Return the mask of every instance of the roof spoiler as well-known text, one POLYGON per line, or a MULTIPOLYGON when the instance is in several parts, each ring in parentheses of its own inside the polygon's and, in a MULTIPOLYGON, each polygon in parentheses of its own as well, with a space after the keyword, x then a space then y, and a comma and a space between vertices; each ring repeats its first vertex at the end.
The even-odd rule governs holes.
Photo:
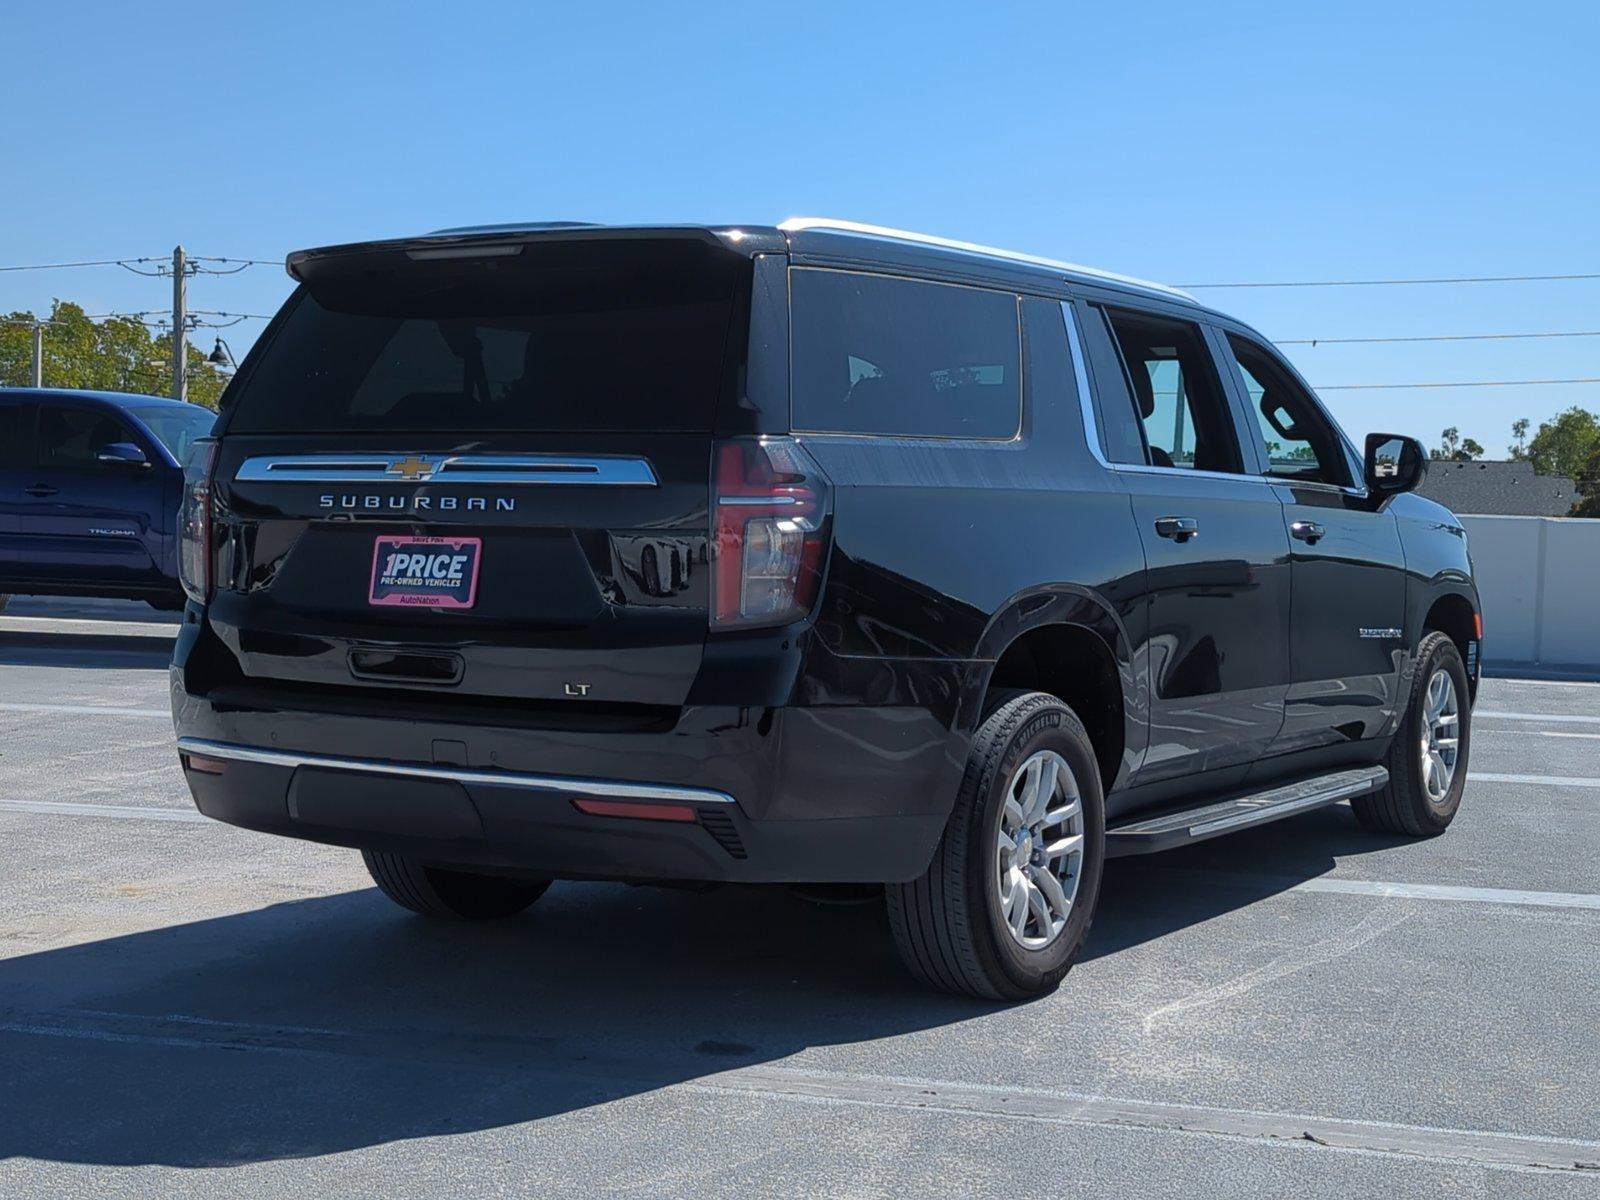
POLYGON ((693 225, 610 226, 576 222, 549 222, 466 227, 447 229, 415 237, 340 244, 291 252, 284 261, 287 273, 298 282, 311 283, 324 267, 356 257, 404 255, 415 261, 517 256, 529 243, 594 240, 647 240, 684 239, 699 240, 746 256, 763 252, 780 252, 786 248, 782 238, 774 233, 745 227, 716 227, 693 225))

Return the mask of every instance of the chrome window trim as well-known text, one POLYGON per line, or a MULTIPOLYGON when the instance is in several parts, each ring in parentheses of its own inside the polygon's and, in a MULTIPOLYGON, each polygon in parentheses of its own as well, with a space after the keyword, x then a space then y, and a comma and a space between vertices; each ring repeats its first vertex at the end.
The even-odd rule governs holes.
POLYGON ((1085 357, 1076 318, 1074 302, 1068 298, 1059 302, 1065 321, 1075 380, 1078 391, 1086 438, 1091 454, 1100 465, 1107 469, 1115 469, 1112 463, 1107 460, 1099 436, 1099 430, 1085 364, 1085 357))
POLYGON ((351 758, 255 747, 182 736, 177 743, 179 752, 224 760, 294 768, 304 766, 361 773, 449 781, 472 785, 523 788, 601 798, 637 799, 695 804, 736 804, 732 795, 716 790, 619 781, 529 774, 517 772, 351 758))
POLYGON ((660 484, 651 464, 645 458, 525 454, 311 454, 257 456, 244 460, 233 477, 236 482, 344 483, 423 485, 434 484, 654 487, 660 484), (430 467, 428 474, 408 476, 396 469, 411 461, 430 467))

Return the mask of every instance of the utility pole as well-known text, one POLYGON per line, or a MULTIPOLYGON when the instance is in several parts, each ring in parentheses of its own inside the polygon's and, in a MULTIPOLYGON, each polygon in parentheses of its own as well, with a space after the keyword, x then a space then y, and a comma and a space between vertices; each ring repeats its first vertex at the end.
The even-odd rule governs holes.
POLYGON ((172 338, 172 398, 182 401, 186 399, 186 337, 187 329, 186 296, 187 271, 184 248, 180 245, 174 248, 172 264, 173 286, 172 338))
POLYGON ((35 321, 32 328, 32 371, 31 386, 35 389, 43 388, 43 322, 35 321))

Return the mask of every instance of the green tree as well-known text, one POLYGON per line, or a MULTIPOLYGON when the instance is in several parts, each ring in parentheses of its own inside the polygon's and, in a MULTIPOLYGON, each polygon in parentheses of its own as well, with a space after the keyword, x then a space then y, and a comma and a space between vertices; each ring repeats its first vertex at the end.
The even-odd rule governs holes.
POLYGON ((1589 473, 1588 462, 1596 449, 1600 447, 1600 417, 1575 405, 1542 424, 1528 444, 1527 456, 1538 474, 1564 476, 1578 480, 1589 473))
POLYGON ((1521 461, 1527 458, 1526 439, 1531 422, 1526 418, 1519 418, 1512 423, 1512 432, 1515 439, 1515 444, 1508 447, 1509 458, 1514 461, 1521 461))
MULTIPOLYGON (((164 395, 170 393, 171 334, 155 335, 140 319, 115 316, 98 322, 88 319, 81 305, 56 299, 43 331, 44 383, 47 387, 70 388, 164 395)), ((25 386, 31 381, 32 327, 39 318, 29 312, 14 312, 0 319, 0 386, 25 386)), ((187 348, 188 400, 214 409, 228 378, 207 362, 204 353, 191 343, 187 348)))
POLYGON ((1430 457, 1436 460, 1470 461, 1482 456, 1485 447, 1470 437, 1462 439, 1458 427, 1451 426, 1441 432, 1441 447, 1430 451, 1430 457))

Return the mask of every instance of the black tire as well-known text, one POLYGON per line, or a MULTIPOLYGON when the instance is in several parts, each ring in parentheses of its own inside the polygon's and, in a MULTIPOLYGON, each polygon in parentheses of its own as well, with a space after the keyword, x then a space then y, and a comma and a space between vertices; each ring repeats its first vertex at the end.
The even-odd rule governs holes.
POLYGON ((1471 718, 1468 679, 1458 648, 1446 633, 1428 632, 1418 646, 1406 708, 1384 762, 1390 778, 1384 789, 1350 801, 1359 823, 1374 831, 1419 837, 1436 836, 1448 827, 1458 811, 1467 775, 1471 718), (1457 756, 1450 784, 1441 801, 1431 799, 1425 786, 1422 758, 1423 727, 1428 683, 1440 669, 1449 673, 1458 706, 1457 756))
POLYGON ((445 919, 490 920, 507 918, 522 912, 540 898, 551 884, 548 880, 512 878, 425 865, 414 858, 387 852, 362 850, 363 861, 378 888, 396 904, 426 916, 445 919))
POLYGON ((1094 916, 1104 860, 1104 805, 1098 764, 1091 741, 1075 714, 1056 697, 1037 691, 1012 695, 993 709, 977 731, 953 810, 926 874, 911 882, 886 887, 889 919, 897 950, 912 974, 932 988, 993 1000, 1019 1000, 1054 990, 1077 958, 1094 916), (1025 949, 1003 924, 995 846, 1007 793, 1017 769, 1039 750, 1056 751, 1069 767, 1080 794, 1084 842, 1076 895, 1062 931, 1043 949, 1025 949))

